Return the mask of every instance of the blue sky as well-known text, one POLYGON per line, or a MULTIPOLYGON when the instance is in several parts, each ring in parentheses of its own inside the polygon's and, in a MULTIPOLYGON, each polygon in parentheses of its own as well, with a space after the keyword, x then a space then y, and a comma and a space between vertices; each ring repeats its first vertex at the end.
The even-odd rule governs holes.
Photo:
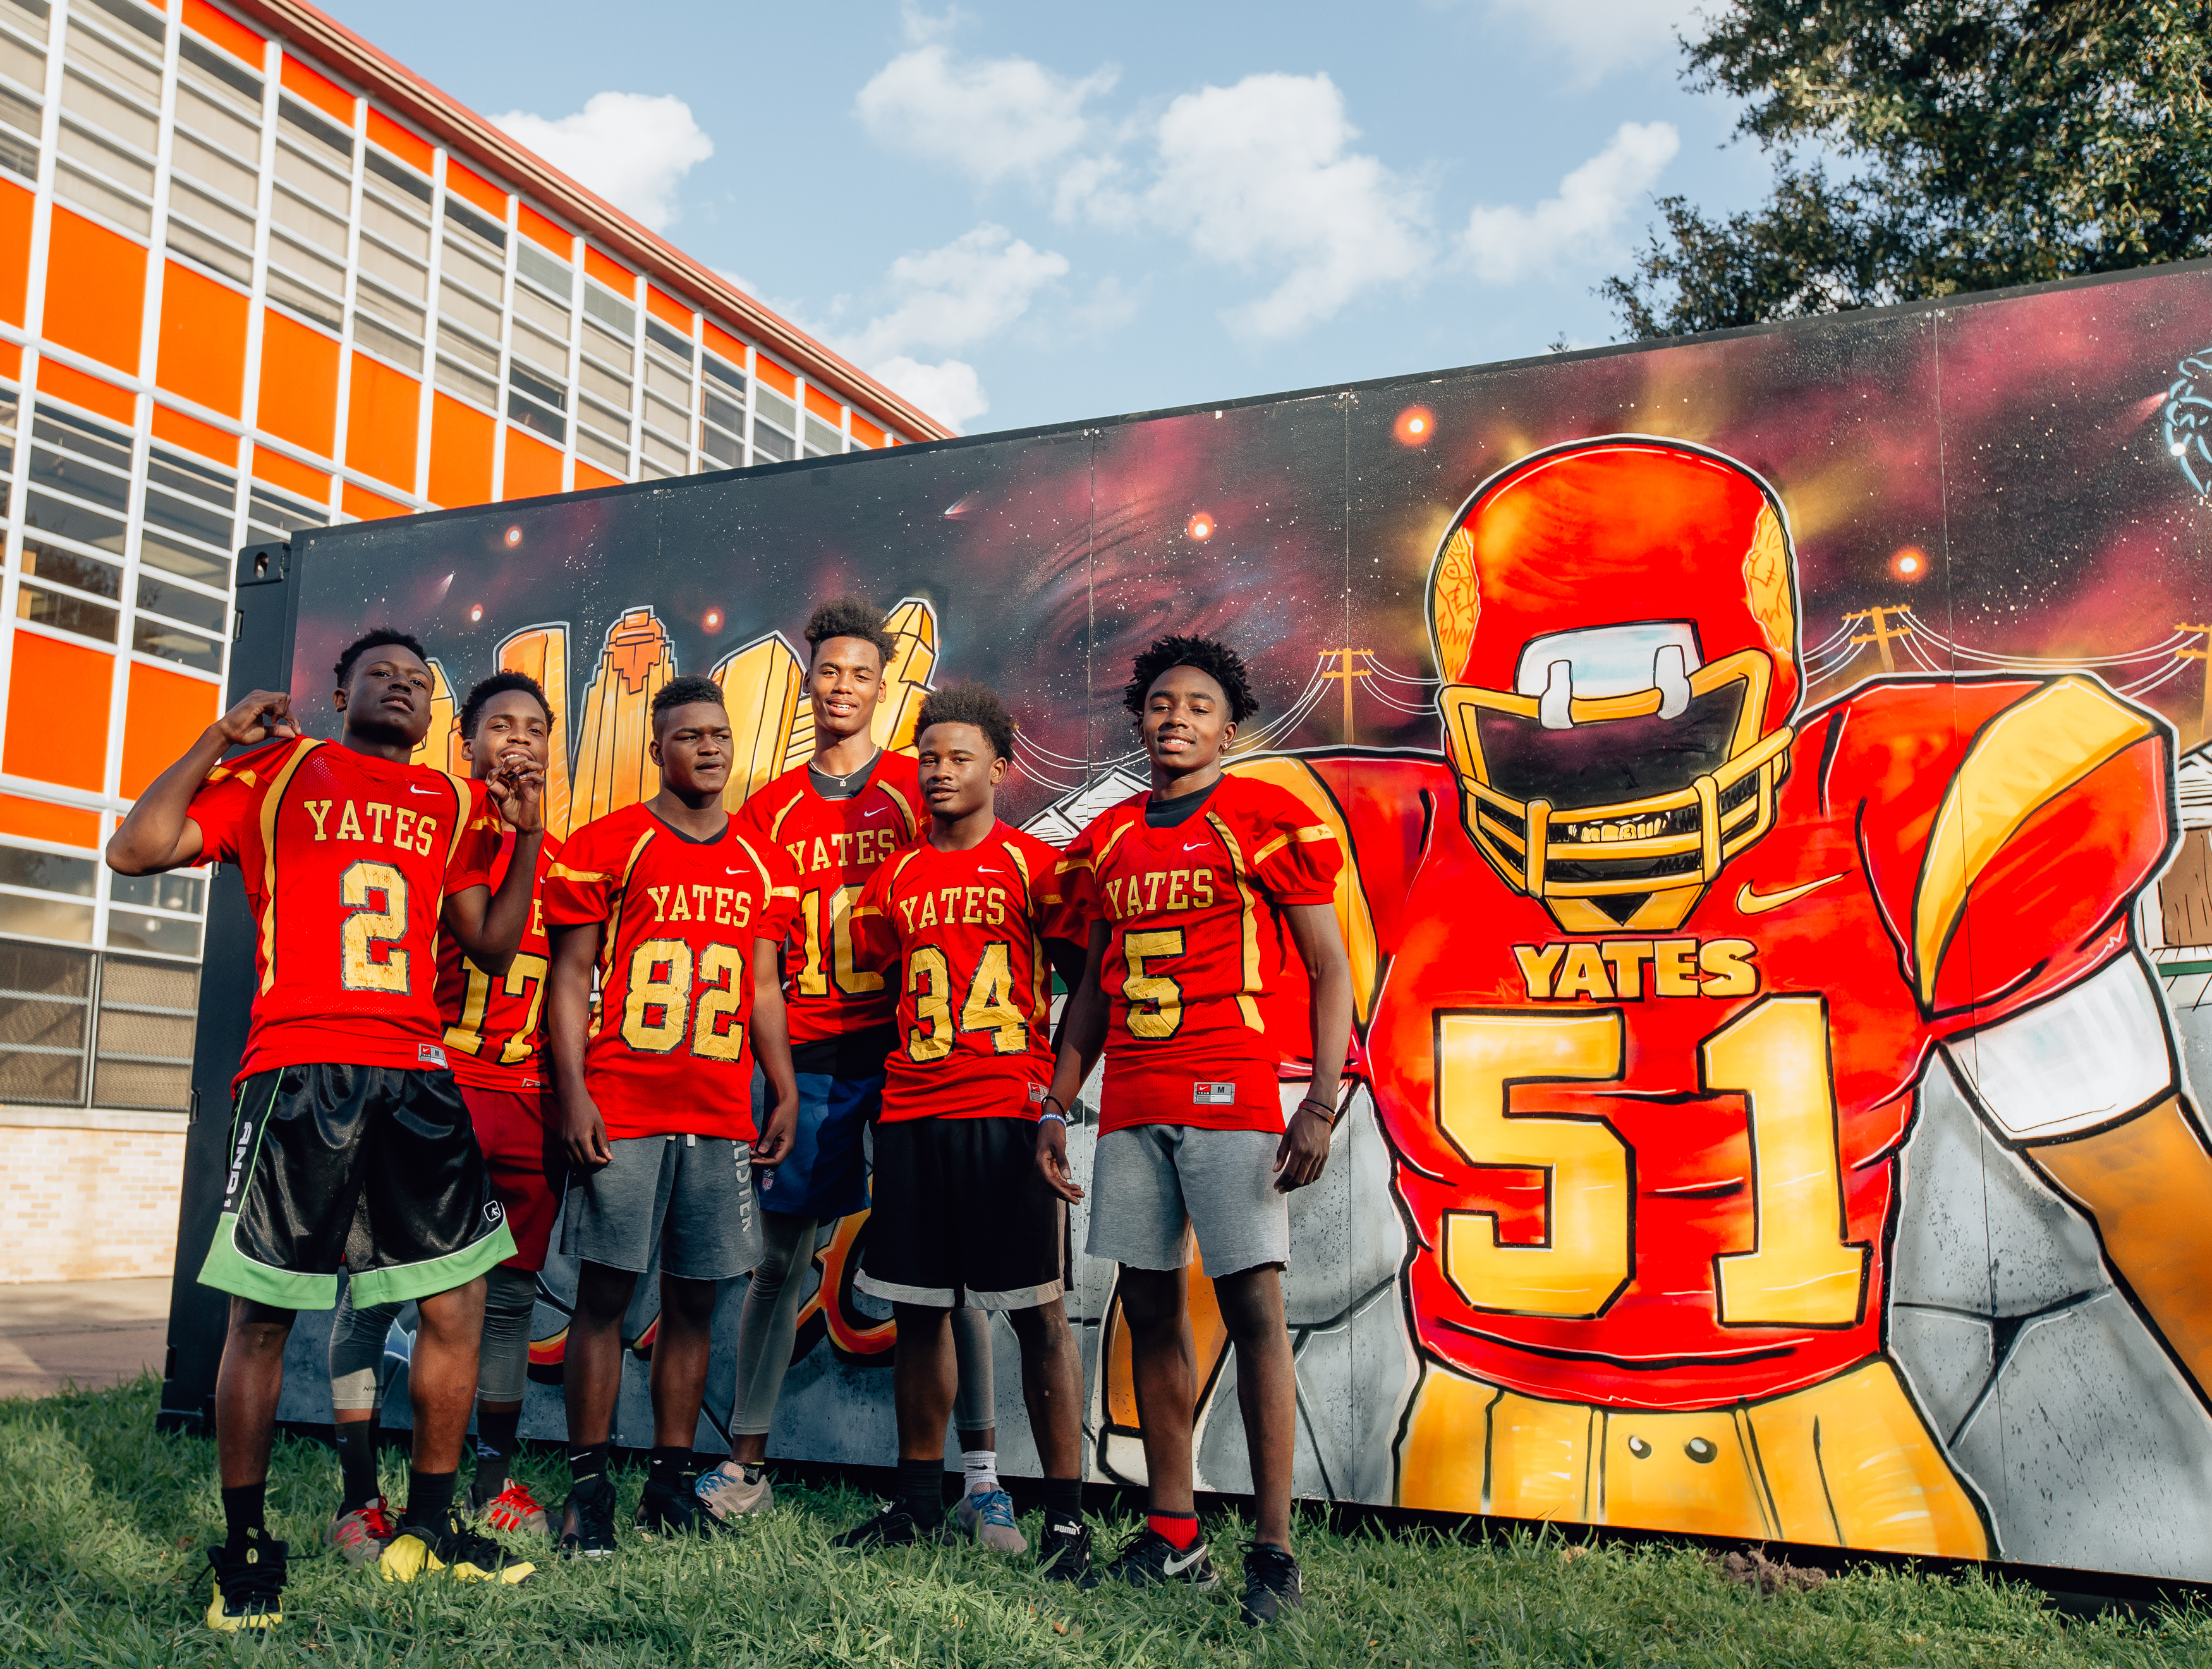
POLYGON ((1113 8, 969 3, 941 12, 892 3, 775 7, 635 0, 617 10, 564 0, 465 6, 421 0, 339 0, 337 18, 958 428, 975 433, 1513 357, 1614 339, 1618 326, 1590 287, 1624 265, 1660 194, 1679 191, 1710 209, 1747 206, 1760 198, 1769 167, 1753 145, 1728 143, 1735 112, 1726 100, 1683 90, 1674 31, 1694 27, 1693 0, 1373 0, 1364 5, 1126 0, 1113 8))

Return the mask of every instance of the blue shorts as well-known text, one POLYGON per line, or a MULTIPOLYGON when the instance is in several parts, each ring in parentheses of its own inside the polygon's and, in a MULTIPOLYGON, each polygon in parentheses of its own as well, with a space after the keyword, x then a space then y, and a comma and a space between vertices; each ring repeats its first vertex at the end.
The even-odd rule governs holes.
MULTIPOLYGON (((800 1107, 793 1144, 781 1165, 757 1171, 760 1206, 766 1211, 827 1220, 868 1209, 867 1169, 863 1143, 866 1127, 879 1109, 884 1078, 880 1070, 867 1077, 802 1071, 795 1074, 800 1107)), ((757 1127, 765 1132, 769 1107, 765 1075, 756 1069, 751 1097, 757 1127)))

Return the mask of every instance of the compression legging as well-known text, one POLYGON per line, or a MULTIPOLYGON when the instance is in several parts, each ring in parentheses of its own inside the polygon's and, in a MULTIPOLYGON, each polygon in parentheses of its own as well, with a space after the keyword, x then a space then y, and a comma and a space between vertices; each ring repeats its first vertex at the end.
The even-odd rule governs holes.
MULTIPOLYGON (((533 1272, 499 1265, 488 1271, 477 1394, 483 1402, 499 1403, 521 1400, 526 1390, 530 1324, 535 1302, 537 1278, 533 1272)), ((352 1306, 350 1282, 333 1320, 329 1346, 329 1375, 333 1410, 345 1411, 374 1409, 380 1405, 385 1341, 404 1304, 398 1302, 361 1308, 352 1306)))

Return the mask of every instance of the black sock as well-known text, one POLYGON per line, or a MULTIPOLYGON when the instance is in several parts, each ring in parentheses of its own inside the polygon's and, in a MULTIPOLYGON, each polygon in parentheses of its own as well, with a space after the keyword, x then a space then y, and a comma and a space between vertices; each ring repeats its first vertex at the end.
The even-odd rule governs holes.
POLYGON ((696 1481, 696 1468, 690 1447, 655 1446, 649 1454, 648 1482, 681 1491, 690 1489, 696 1481))
POLYGON ((265 1537, 264 1511, 266 1481, 254 1484, 222 1488, 221 1494, 227 1526, 228 1543, 234 1547, 242 1546, 252 1532, 258 1532, 265 1537))
POLYGON ((580 1445, 573 1443, 569 1444, 568 1459, 574 1483, 579 1486, 584 1485, 594 1479, 605 1484, 611 1460, 611 1445, 603 1441, 596 1444, 580 1445))
POLYGON ((337 1423, 335 1429, 336 1446, 342 1469, 342 1491, 341 1514, 374 1504, 381 1493, 378 1477, 377 1454, 381 1427, 374 1413, 368 1420, 337 1423))
POLYGON ((1079 1478, 1048 1478, 1043 1481, 1045 1517, 1048 1526, 1066 1524, 1080 1526, 1082 1481, 1079 1478))
POLYGON ((477 1462, 471 1493, 479 1504, 493 1498, 507 1486, 511 1460, 519 1446, 520 1408, 502 1411, 478 1411, 476 1449, 477 1462))
POLYGON ((945 1467, 942 1457, 930 1460, 899 1460, 894 1496, 896 1508, 909 1514, 919 1524, 932 1526, 942 1521, 944 1516, 943 1491, 945 1467))
POLYGON ((402 1517, 403 1526, 428 1526, 443 1530, 453 1506, 457 1472, 426 1472, 410 1466, 408 1499, 402 1517))

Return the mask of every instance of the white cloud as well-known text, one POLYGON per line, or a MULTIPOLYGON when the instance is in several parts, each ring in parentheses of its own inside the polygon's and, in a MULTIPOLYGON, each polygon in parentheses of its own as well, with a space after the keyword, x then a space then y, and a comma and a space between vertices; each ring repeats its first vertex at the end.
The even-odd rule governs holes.
POLYGON ((608 91, 593 94, 579 112, 552 119, 518 111, 489 118, 498 126, 560 170, 654 231, 665 229, 678 214, 677 191, 686 173, 714 155, 714 142, 697 124, 687 103, 672 95, 653 96, 608 91))
POLYGON ((935 364, 920 362, 907 355, 896 355, 872 367, 872 375, 911 401, 923 411, 957 430, 987 412, 990 404, 974 366, 961 360, 950 358, 935 364))
POLYGON ((1487 0, 1491 16, 1512 21, 1571 64, 1575 84, 1591 86, 1615 70, 1640 65, 1676 52, 1678 33, 1693 33, 1698 11, 1711 0, 1577 0, 1571 5, 1558 0, 1487 0))
POLYGON ((908 12, 908 35, 925 43, 894 58, 859 91, 854 110, 872 137, 888 149, 949 163, 987 185, 1009 175, 1037 175, 1085 140, 1091 125, 1083 111, 1085 102, 1113 88, 1117 72, 1105 68, 1081 79, 1067 78, 1023 57, 957 62, 945 46, 927 38, 951 27, 951 20, 932 20, 908 12))
POLYGON ((1559 194, 1532 209, 1478 207, 1473 211, 1462 239, 1462 247, 1477 277, 1492 284, 1510 284, 1574 260, 1603 253, 1613 233, 1635 200, 1649 191, 1680 149, 1679 135, 1670 123, 1623 124, 1603 150, 1562 179, 1559 194))

